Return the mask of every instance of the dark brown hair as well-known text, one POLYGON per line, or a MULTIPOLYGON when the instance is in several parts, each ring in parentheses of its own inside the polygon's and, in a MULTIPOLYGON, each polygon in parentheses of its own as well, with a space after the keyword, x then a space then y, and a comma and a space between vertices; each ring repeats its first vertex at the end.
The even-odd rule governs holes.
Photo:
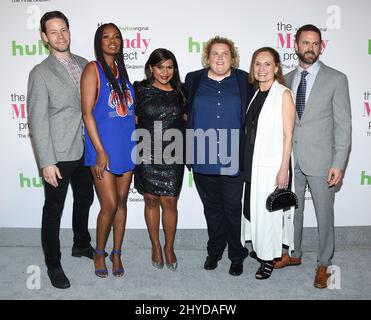
POLYGON ((145 65, 145 70, 146 80, 142 81, 142 85, 152 84, 154 81, 154 77, 150 69, 155 66, 159 66, 167 60, 171 60, 173 64, 174 68, 174 73, 172 78, 170 82, 171 87, 175 90, 178 96, 179 101, 182 106, 185 106, 186 102, 186 99, 183 91, 183 87, 180 79, 179 70, 178 64, 175 56, 170 50, 163 48, 156 48, 150 55, 145 65))
POLYGON ((311 24, 307 24, 307 25, 302 26, 298 29, 296 33, 295 38, 296 43, 299 43, 300 36, 302 32, 306 31, 310 31, 314 32, 318 34, 320 39, 320 43, 322 43, 322 39, 321 32, 317 27, 311 24))
POLYGON ((259 53, 265 52, 269 52, 272 56, 275 64, 278 69, 278 71, 274 74, 274 78, 278 83, 283 84, 285 83, 283 75, 282 70, 279 53, 274 49, 270 47, 264 47, 257 49, 253 54, 250 66, 249 77, 249 82, 255 86, 258 87, 258 81, 255 79, 254 74, 254 66, 256 58, 259 53))
POLYGON ((56 18, 62 19, 66 24, 68 29, 69 29, 69 22, 67 18, 62 12, 58 11, 49 11, 51 12, 47 12, 41 17, 40 22, 40 28, 42 32, 46 34, 46 22, 49 20, 56 18))

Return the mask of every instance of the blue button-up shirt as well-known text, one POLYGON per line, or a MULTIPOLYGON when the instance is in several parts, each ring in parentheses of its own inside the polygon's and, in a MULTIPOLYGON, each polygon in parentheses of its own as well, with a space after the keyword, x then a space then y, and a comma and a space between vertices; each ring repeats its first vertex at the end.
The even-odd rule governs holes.
POLYGON ((193 171, 197 173, 217 175, 223 174, 234 175, 238 174, 239 148, 239 132, 241 124, 241 103, 240 92, 236 75, 232 72, 230 76, 218 81, 209 78, 206 73, 202 78, 195 96, 193 107, 194 112, 193 117, 195 133, 194 146, 194 160, 193 171), (203 139, 205 132, 209 139, 203 139), (201 143, 205 140, 205 144, 201 143), (230 164, 233 160, 233 165, 230 164))

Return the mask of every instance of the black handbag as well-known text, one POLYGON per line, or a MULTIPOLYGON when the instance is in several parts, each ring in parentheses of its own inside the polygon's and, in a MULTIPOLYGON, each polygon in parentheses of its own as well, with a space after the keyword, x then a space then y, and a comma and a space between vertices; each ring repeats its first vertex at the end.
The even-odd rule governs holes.
POLYGON ((295 208, 298 208, 298 200, 296 194, 290 190, 291 188, 292 171, 291 167, 291 163, 290 162, 289 173, 289 184, 288 188, 282 189, 278 189, 278 187, 267 197, 266 204, 266 209, 270 212, 281 210, 289 209, 290 207, 295 206, 295 208))
POLYGON ((266 209, 270 212, 287 209, 293 206, 295 206, 295 208, 298 208, 298 201, 297 197, 295 193, 288 189, 278 189, 278 187, 267 197, 266 204, 266 209))

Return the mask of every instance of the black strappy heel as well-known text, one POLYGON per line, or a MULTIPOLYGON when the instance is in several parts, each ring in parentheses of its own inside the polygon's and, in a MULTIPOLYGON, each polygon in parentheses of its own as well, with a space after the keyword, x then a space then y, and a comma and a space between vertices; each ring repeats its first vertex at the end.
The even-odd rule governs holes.
POLYGON ((271 276, 272 273, 274 268, 274 260, 270 261, 262 261, 260 266, 255 275, 255 278, 260 280, 267 279, 271 276))

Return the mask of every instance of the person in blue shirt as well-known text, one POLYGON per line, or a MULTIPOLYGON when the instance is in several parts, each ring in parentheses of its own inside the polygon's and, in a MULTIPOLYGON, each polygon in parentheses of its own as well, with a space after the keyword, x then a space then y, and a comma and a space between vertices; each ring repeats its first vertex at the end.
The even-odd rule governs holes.
POLYGON ((208 254, 203 267, 207 270, 214 270, 228 244, 228 258, 232 261, 229 271, 231 275, 237 276, 243 273, 243 262, 248 254, 247 249, 243 247, 240 240, 241 228, 243 177, 240 173, 243 163, 240 158, 244 155, 239 150, 243 150, 244 136, 240 130, 243 126, 246 109, 254 93, 254 89, 248 81, 248 72, 238 69, 239 59, 238 52, 232 40, 217 36, 205 43, 203 54, 203 69, 188 73, 185 80, 188 104, 187 143, 187 166, 192 168, 196 187, 203 204, 209 239, 207 245, 208 254), (193 130, 194 134, 189 136, 189 130, 193 130))
POLYGON ((97 30, 95 36, 95 52, 97 60, 89 63, 84 70, 81 81, 82 108, 85 127, 85 165, 90 167, 101 206, 97 221, 97 244, 94 257, 95 273, 98 277, 107 277, 108 273, 105 263, 105 247, 112 225, 113 227, 113 249, 110 256, 113 263, 112 274, 117 277, 121 277, 125 274, 120 257, 125 228, 127 212, 126 203, 135 165, 131 157, 132 151, 135 146, 135 141, 130 140, 135 127, 134 100, 134 90, 130 82, 124 65, 123 52, 123 42, 121 33, 116 25, 109 23, 100 26, 97 30))

